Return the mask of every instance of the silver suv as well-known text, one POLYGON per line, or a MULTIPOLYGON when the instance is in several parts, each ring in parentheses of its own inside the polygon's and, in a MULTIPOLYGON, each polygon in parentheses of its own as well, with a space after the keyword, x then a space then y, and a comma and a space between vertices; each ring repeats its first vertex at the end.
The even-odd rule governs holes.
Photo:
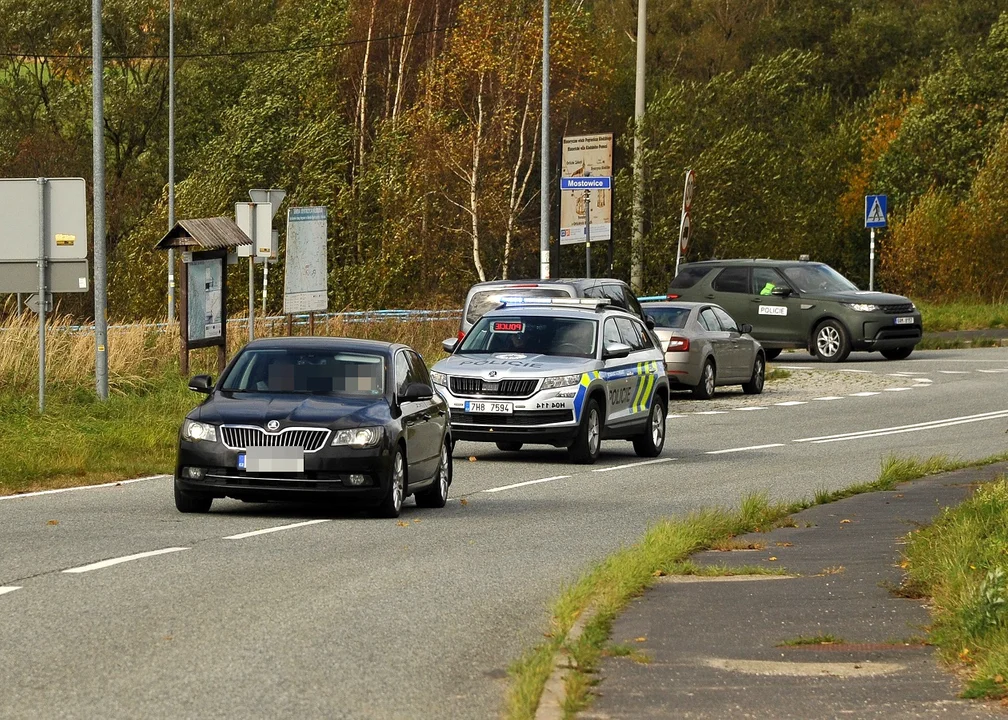
POLYGON ((497 308, 482 315, 462 341, 447 339, 443 346, 453 355, 435 364, 430 375, 437 391, 449 402, 453 438, 496 443, 501 450, 516 451, 528 442, 567 447, 574 462, 593 463, 598 457, 602 439, 631 439, 638 456, 657 457, 664 447, 669 390, 662 350, 641 319, 611 307, 608 300, 504 297, 497 308))

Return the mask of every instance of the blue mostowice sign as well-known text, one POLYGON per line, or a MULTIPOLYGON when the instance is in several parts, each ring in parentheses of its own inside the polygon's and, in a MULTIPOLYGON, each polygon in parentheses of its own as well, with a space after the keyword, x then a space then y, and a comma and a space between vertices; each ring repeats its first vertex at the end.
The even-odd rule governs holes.
POLYGON ((611 176, 599 177, 588 177, 581 176, 577 177, 561 177, 560 190, 607 190, 611 189, 611 176))

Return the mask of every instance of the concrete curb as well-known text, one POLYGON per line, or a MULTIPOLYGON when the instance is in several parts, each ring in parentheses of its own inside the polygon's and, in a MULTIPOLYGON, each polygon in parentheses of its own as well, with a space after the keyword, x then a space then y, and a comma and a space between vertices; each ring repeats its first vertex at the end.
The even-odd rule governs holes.
POLYGON ((554 658, 553 668, 541 694, 535 716, 535 720, 561 720, 564 716, 564 705, 566 698, 565 680, 568 674, 574 667, 574 660, 567 651, 566 646, 570 643, 578 640, 587 624, 595 617, 596 611, 594 605, 590 605, 581 614, 568 632, 554 658))

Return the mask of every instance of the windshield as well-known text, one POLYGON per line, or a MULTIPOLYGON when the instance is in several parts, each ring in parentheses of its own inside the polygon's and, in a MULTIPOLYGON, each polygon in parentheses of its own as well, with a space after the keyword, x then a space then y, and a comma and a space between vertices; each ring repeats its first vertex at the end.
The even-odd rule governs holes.
POLYGON ((495 315, 481 318, 465 338, 457 353, 507 353, 540 354, 587 358, 595 358, 597 322, 591 319, 549 317, 540 315, 495 315))
POLYGON ((690 312, 690 308, 668 307, 662 307, 660 308, 648 308, 645 313, 654 320, 656 327, 679 329, 684 328, 689 317, 690 312))
POLYGON ((820 264, 803 264, 794 266, 784 267, 783 272, 790 282, 802 293, 838 292, 857 291, 857 287, 847 279, 828 265, 820 264))
POLYGON ((505 297, 557 297, 564 298, 573 296, 567 290, 557 287, 514 287, 500 286, 492 289, 474 292, 466 313, 466 322, 473 325, 486 313, 499 307, 501 303, 500 298, 505 297))
POLYGON ((359 353, 289 349, 253 349, 244 351, 223 381, 222 390, 231 392, 314 394, 338 396, 381 396, 384 391, 385 365, 383 356, 359 353))

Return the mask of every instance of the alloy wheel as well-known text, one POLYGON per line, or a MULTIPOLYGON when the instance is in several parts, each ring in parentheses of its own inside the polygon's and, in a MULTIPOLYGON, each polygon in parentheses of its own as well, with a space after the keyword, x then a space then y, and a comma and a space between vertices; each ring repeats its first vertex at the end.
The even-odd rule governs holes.
POLYGON ((598 412, 593 408, 589 417, 588 436, 587 438, 589 451, 593 457, 598 450, 600 443, 600 433, 598 412))
POLYGON ((655 447, 660 447, 663 441, 665 430, 665 419, 663 409, 660 403, 655 403, 652 415, 651 431, 652 441, 655 447))
POLYGON ((392 498, 394 507, 397 511, 401 509, 403 503, 404 485, 404 464, 403 457, 401 452, 397 452, 395 458, 392 479, 392 498))
POLYGON ((840 350, 841 340, 839 333, 836 328, 831 325, 825 325, 820 330, 817 337, 817 347, 821 355, 825 357, 832 357, 840 350))

